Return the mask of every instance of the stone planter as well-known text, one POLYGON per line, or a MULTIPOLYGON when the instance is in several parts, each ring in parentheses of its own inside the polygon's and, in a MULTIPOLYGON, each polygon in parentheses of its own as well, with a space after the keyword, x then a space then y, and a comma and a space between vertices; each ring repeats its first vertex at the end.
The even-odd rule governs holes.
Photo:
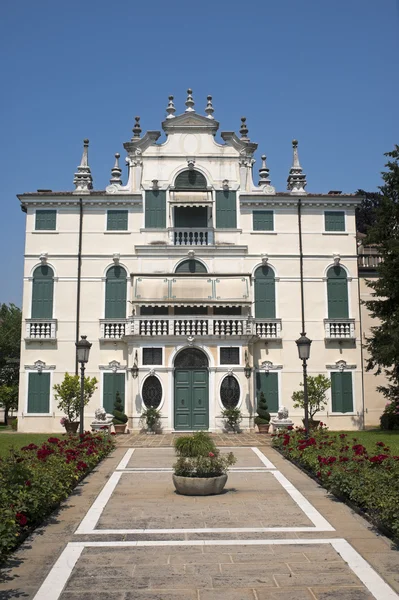
POLYGON ((66 421, 64 424, 65 429, 67 433, 77 433, 79 426, 79 422, 74 422, 66 421))
MULTIPOLYGON (((313 430, 318 428, 320 424, 320 420, 310 420, 310 418, 308 422, 309 424, 309 429, 312 430, 313 430)), ((305 420, 303 419, 302 421, 305 428, 305 420)))
POLYGON ((117 434, 124 434, 127 426, 127 423, 123 423, 121 424, 114 424, 115 432, 117 434))
POLYGON ((265 433, 265 434, 269 432, 270 423, 267 424, 259 424, 257 425, 259 433, 265 433))
POLYGON ((182 495, 197 496, 215 495, 222 493, 228 478, 227 473, 220 476, 207 478, 187 477, 177 476, 173 474, 173 482, 177 492, 182 495))

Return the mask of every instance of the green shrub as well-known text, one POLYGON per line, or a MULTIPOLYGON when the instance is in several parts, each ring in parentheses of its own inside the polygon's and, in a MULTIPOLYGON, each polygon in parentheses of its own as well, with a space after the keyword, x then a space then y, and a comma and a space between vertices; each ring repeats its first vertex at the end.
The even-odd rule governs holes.
POLYGON ((207 432, 203 431, 199 431, 189 436, 177 437, 174 441, 174 445, 177 456, 188 458, 202 456, 208 456, 210 452, 215 453, 216 451, 216 445, 207 432))
POLYGON ((392 406, 388 405, 385 409, 383 413, 380 418, 380 426, 382 430, 393 430, 399 427, 399 415, 396 411, 396 405, 395 407, 395 411, 392 410, 392 406))
POLYGON ((234 431, 239 431, 239 425, 242 420, 242 415, 240 409, 231 407, 229 408, 225 408, 221 413, 226 422, 226 427, 234 431))
POLYGON ((153 407, 147 407, 142 413, 140 418, 140 422, 146 426, 149 431, 156 431, 160 426, 161 412, 157 409, 153 407))
MULTIPOLYGON (((316 376, 307 376, 308 406, 310 422, 316 413, 324 409, 327 403, 326 391, 331 387, 331 380, 324 375, 320 374, 316 376)), ((304 390, 294 391, 292 397, 293 403, 293 407, 304 409, 305 405, 304 398, 304 390)), ((303 388, 303 382, 299 383, 303 388)))
POLYGON ((263 392, 261 392, 256 411, 258 416, 256 416, 254 420, 255 424, 259 425, 268 424, 270 423, 271 416, 268 410, 268 406, 263 392))
MULTIPOLYGON (((64 376, 64 379, 61 384, 56 384, 52 387, 55 392, 54 397, 58 401, 57 408, 64 413, 68 421, 73 422, 78 420, 80 416, 80 393, 81 381, 79 375, 70 375, 67 371, 64 376)), ((88 404, 97 387, 98 382, 96 378, 84 377, 84 394, 83 398, 85 407, 88 404)))
POLYGON ((113 416, 114 416, 113 420, 113 424, 123 424, 127 423, 128 419, 127 415, 124 413, 124 409, 121 397, 119 391, 117 391, 116 394, 114 405, 113 416))
POLYGON ((113 437, 102 434, 93 434, 87 432, 82 436, 65 435, 58 437, 51 437, 39 447, 32 443, 16 451, 11 449, 9 455, 0 459, 0 563, 22 541, 31 530, 39 524, 70 494, 73 489, 94 467, 101 460, 115 447, 113 437))
POLYGON ((220 455, 219 449, 214 452, 209 452, 207 456, 202 455, 198 455, 194 457, 179 457, 173 467, 175 475, 179 476, 188 477, 205 478, 216 477, 225 474, 230 466, 236 463, 236 459, 232 452, 225 455, 220 455))

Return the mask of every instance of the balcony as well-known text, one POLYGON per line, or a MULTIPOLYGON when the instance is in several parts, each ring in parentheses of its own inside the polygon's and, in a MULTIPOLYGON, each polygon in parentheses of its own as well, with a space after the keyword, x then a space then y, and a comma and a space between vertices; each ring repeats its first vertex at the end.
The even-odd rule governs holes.
POLYGON ((355 332, 355 319, 324 319, 325 331, 325 341, 338 340, 355 340, 356 337, 355 332))
POLYGON ((214 244, 214 233, 212 229, 206 228, 176 228, 170 229, 170 239, 172 245, 179 246, 206 246, 214 244))
POLYGON ((359 272, 364 271, 368 272, 369 271, 375 271, 382 261, 381 255, 374 250, 373 252, 367 252, 367 248, 364 248, 365 253, 358 255, 358 266, 359 272))
POLYGON ((125 335, 126 331, 127 319, 101 319, 100 322, 100 339, 106 340, 107 339, 113 340, 120 339, 125 335))
POLYGON ((281 319, 255 319, 254 324, 254 334, 261 339, 281 339, 281 319))
POLYGON ((25 339, 28 341, 39 340, 55 341, 56 339, 57 319, 26 319, 26 335, 25 339))

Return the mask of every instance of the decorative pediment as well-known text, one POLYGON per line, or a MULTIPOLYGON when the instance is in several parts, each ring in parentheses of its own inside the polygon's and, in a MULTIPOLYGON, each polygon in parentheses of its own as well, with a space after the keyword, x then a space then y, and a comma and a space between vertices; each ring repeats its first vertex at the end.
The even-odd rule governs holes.
POLYGON ((219 124, 216 120, 191 112, 176 116, 172 119, 166 119, 162 124, 163 131, 168 134, 180 132, 187 130, 191 131, 196 130, 209 133, 213 135, 218 131, 219 124))
POLYGON ((282 365, 277 365, 275 364, 271 361, 263 361, 258 367, 259 370, 264 370, 262 371, 268 372, 273 370, 277 370, 282 369, 282 365))
POLYGON ((119 361, 113 360, 108 363, 108 365, 99 365, 99 369, 102 370, 110 370, 114 373, 115 373, 120 370, 126 370, 127 366, 128 365, 121 365, 119 361))
POLYGON ((39 373, 41 373, 44 369, 45 371, 50 370, 54 370, 56 367, 56 365, 46 365, 45 361, 38 360, 32 365, 26 365, 24 366, 25 370, 35 370, 39 373))
POLYGON ((344 360, 339 360, 335 362, 337 363, 325 365, 327 369, 336 370, 338 369, 338 371, 342 372, 345 370, 352 370, 356 369, 357 365, 355 364, 349 364, 344 360))

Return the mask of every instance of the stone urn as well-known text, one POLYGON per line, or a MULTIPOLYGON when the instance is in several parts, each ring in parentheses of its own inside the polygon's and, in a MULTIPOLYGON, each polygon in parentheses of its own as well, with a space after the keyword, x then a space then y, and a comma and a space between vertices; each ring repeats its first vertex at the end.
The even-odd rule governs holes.
POLYGON ((77 433, 79 426, 79 421, 75 422, 67 421, 67 419, 64 423, 64 426, 67 433, 77 433))
POLYGON ((222 493, 228 478, 227 474, 209 478, 177 476, 173 474, 173 482, 177 492, 182 495, 197 496, 217 495, 222 493))

